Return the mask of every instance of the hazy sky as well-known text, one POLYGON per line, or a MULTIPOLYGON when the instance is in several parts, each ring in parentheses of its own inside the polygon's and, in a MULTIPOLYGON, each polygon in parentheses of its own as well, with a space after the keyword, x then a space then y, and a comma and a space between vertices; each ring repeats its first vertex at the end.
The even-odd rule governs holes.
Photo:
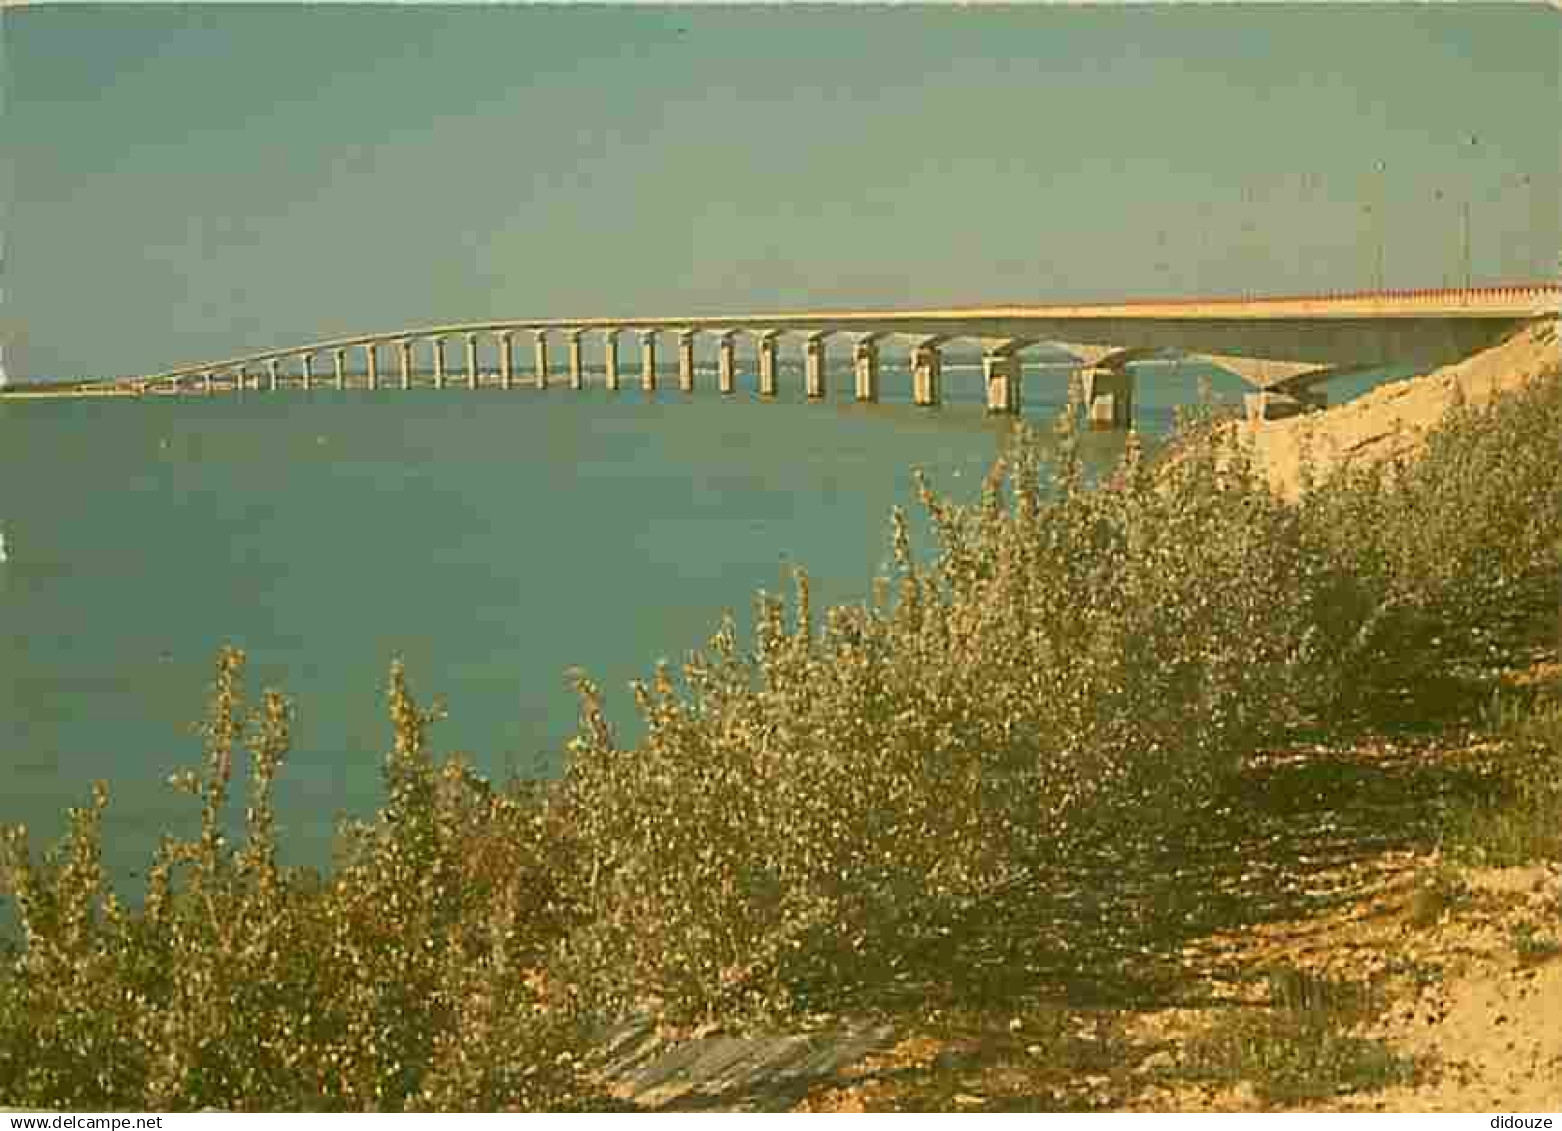
POLYGON ((13 378, 141 372, 329 336, 490 317, 642 314, 1366 287, 1372 285, 1381 230, 1388 286, 1438 286, 1462 277, 1461 209, 1468 203, 1477 280, 1554 275, 1559 245, 1562 12, 1540 5, 1013 7, 611 7, 33 4, 0 15, 6 362, 13 378))

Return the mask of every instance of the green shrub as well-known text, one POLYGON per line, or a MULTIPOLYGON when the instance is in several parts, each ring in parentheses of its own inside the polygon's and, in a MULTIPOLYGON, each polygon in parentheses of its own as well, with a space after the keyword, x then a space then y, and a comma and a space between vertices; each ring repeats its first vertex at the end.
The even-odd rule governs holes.
POLYGON ((1083 489, 1074 412, 1067 413, 1046 496, 1036 438, 1022 430, 972 506, 953 506, 918 479, 939 551, 930 564, 913 554, 904 515, 892 516, 896 578, 879 582, 872 602, 829 609, 816 627, 802 570, 790 624, 782 600, 760 594, 753 650, 740 651, 730 616, 704 652, 688 657, 681 689, 665 663, 636 694, 647 735, 635 750, 617 750, 602 723, 598 690, 580 679, 586 726, 573 748, 563 799, 582 853, 575 892, 589 925, 569 941, 570 961, 613 1000, 651 993, 678 1015, 785 1010, 827 990, 902 972, 919 946, 976 903, 1064 864, 1087 844, 1139 835, 1175 819, 1296 713, 1318 683, 1301 526, 1242 469, 1218 483, 1209 454, 1181 463, 1173 492, 1156 491, 1135 443, 1108 489, 1083 489))
POLYGON ((391 672, 390 701, 397 742, 385 765, 390 801, 376 825, 353 829, 347 863, 327 887, 302 885, 278 868, 271 785, 289 747, 290 705, 270 691, 260 711, 249 716, 240 697, 241 652, 222 652, 208 720, 206 773, 176 775, 174 784, 202 800, 202 832, 194 842, 165 841, 150 872, 143 909, 129 913, 107 888, 99 859, 99 824, 108 790, 97 784, 91 807, 73 812, 69 836, 41 870, 32 865, 24 829, 7 830, 1 862, 20 908, 25 944, 0 989, 0 1096, 14 1104, 155 1110, 217 1108, 394 1110, 405 1107, 558 1107, 575 1097, 572 1025, 561 1011, 544 1012, 524 973, 546 942, 554 907, 542 869, 537 815, 483 794, 458 763, 433 764, 423 738, 430 716, 417 711, 398 665, 391 672), (230 849, 221 832, 236 746, 247 738, 253 763, 244 844, 230 849), (506 838, 501 866, 483 849, 496 833, 506 838))
POLYGON ((1310 487, 1297 504, 1299 516, 1328 573, 1320 629, 1335 655, 1339 694, 1365 693, 1387 682, 1409 684, 1417 674, 1461 652, 1490 650, 1492 627, 1510 619, 1526 588, 1555 593, 1562 555, 1562 472, 1556 457, 1562 446, 1562 377, 1555 368, 1520 391, 1477 409, 1459 400, 1430 435, 1421 458, 1345 469, 1310 487))

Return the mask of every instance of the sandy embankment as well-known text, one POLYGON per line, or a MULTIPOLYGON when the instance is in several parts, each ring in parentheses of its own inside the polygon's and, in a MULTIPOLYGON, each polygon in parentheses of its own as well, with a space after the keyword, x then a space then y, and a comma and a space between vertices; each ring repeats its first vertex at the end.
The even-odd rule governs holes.
POLYGON ((1483 405, 1560 366, 1557 321, 1534 323, 1497 346, 1426 375, 1383 385, 1352 401, 1318 412, 1283 420, 1255 422, 1241 421, 1229 426, 1229 433, 1250 448, 1256 467, 1279 495, 1293 501, 1299 493, 1301 456, 1304 446, 1310 451, 1317 476, 1324 476, 1346 464, 1369 464, 1415 454, 1454 399, 1457 387, 1471 405, 1483 405))

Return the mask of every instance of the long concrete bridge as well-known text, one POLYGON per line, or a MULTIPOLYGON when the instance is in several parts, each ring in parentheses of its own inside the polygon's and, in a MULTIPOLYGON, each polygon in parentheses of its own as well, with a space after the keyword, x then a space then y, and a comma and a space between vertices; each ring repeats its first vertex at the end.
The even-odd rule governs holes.
POLYGON ((1466 358, 1533 320, 1558 317, 1562 283, 1541 283, 1462 289, 889 311, 838 311, 710 316, 500 320, 425 327, 311 343, 183 367, 118 383, 142 394, 325 388, 547 388, 555 375, 553 343, 565 345, 568 386, 578 390, 585 385, 584 340, 594 334, 603 341, 605 387, 621 388, 619 337, 638 336, 640 386, 649 392, 657 388, 659 343, 665 335, 675 339, 678 388, 691 393, 695 385, 695 340, 701 334, 713 336, 718 346, 717 387, 724 395, 736 392, 738 336, 753 338, 760 396, 777 395, 779 343, 787 335, 801 338, 806 396, 826 396, 826 347, 831 338, 850 339, 856 400, 872 403, 880 398, 880 343, 897 338, 908 348, 913 400, 918 406, 942 403, 940 346, 960 338, 982 344, 987 407, 995 413, 1017 413, 1022 399, 1021 349, 1043 343, 1065 347, 1080 360, 1088 419, 1094 427, 1130 427, 1135 386, 1131 362, 1166 353, 1209 359, 1250 382, 1249 412, 1270 419, 1325 404, 1324 382, 1366 368, 1409 365, 1424 370, 1466 358), (529 380, 516 372, 515 339, 525 335, 533 346, 529 380), (497 348, 497 370, 479 367, 479 345, 488 340, 497 348), (363 353, 361 377, 347 372, 352 351, 363 353), (448 350, 452 341, 464 347, 454 366, 448 350), (427 352, 432 365, 419 371, 418 353, 427 352), (315 364, 328 357, 329 373, 315 364))

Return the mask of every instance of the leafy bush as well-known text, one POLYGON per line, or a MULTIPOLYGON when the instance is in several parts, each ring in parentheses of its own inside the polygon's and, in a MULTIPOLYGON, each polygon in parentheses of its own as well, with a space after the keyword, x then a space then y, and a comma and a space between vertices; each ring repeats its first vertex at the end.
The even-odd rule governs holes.
POLYGON ((1507 620, 1526 586, 1555 594, 1562 563, 1562 468, 1555 457, 1562 446, 1562 378, 1555 368, 1520 391, 1477 409, 1459 399, 1429 437, 1420 459, 1345 468, 1304 492, 1297 507, 1309 541, 1328 565, 1329 591, 1320 628, 1337 658, 1340 694, 1363 693, 1386 681, 1410 683, 1416 674, 1458 652, 1489 649, 1491 628, 1507 620))
POLYGON ((1180 463, 1174 491, 1157 491, 1135 443, 1110 487, 1083 489, 1074 412, 1068 412, 1046 495, 1035 437, 1023 430, 987 479, 980 503, 956 507, 917 480, 937 538, 937 559, 924 565, 912 551, 904 515, 893 515, 895 579, 881 579, 872 602, 829 609, 816 627, 802 571, 790 625, 781 599, 760 595, 753 651, 740 651, 730 616, 705 651, 688 657, 681 689, 665 663, 636 693, 647 736, 635 751, 615 749, 590 681, 580 680, 586 725, 573 750, 563 801, 583 855, 575 892, 589 923, 568 945, 575 970, 596 972, 597 989, 619 1000, 649 992, 680 1015, 787 1009, 814 993, 904 970, 914 951, 974 903, 1042 876, 1092 842, 1144 834, 1203 797, 1255 743, 1275 734, 1319 684, 1302 527, 1241 468, 1218 484, 1209 453, 1180 463))
POLYGON ((241 700, 242 653, 228 648, 220 655, 209 717, 205 774, 176 774, 174 784, 202 801, 202 829, 194 842, 165 841, 150 872, 143 909, 129 914, 106 887, 99 852, 99 823, 108 791, 98 783, 90 807, 72 812, 70 833, 42 870, 32 864, 24 829, 7 830, 1 863, 21 910, 26 945, 0 986, 0 1094, 12 1103, 105 1108, 397 1109, 407 1107, 561 1106, 575 1096, 572 1029, 561 1013, 544 1012, 524 972, 545 942, 555 908, 542 873, 538 815, 478 789, 458 763, 433 764, 423 738, 431 716, 417 711, 398 665, 391 674, 390 703, 397 742, 385 765, 390 801, 375 826, 354 829, 347 862, 329 886, 312 890, 278 867, 271 787, 289 747, 290 705, 273 691, 253 716, 241 700), (236 746, 246 739, 253 761, 245 843, 231 850, 220 831, 236 746), (498 836, 505 840, 500 860, 486 847, 498 836))

